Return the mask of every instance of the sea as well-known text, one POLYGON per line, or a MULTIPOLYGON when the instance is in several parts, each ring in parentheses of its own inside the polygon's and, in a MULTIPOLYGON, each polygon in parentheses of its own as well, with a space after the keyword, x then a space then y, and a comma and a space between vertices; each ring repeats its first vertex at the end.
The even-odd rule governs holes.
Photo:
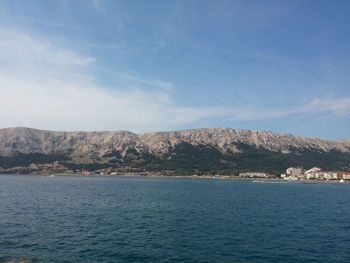
POLYGON ((124 177, 120 176, 106 177, 70 176, 0 175, 0 262, 17 262, 21 261, 69 263, 78 262, 255 262, 350 262, 350 183, 342 183, 264 182, 254 182, 250 180, 196 179, 186 178, 156 177, 124 177))

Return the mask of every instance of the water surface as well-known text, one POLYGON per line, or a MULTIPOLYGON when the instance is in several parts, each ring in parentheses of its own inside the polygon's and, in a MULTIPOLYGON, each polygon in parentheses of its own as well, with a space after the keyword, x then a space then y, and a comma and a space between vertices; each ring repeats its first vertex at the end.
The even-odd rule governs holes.
POLYGON ((36 262, 210 262, 350 262, 350 184, 316 183, 256 183, 246 180, 220 180, 177 178, 115 177, 43 176, 28 176, 0 175, 0 262, 14 262, 21 259, 27 259, 36 262))

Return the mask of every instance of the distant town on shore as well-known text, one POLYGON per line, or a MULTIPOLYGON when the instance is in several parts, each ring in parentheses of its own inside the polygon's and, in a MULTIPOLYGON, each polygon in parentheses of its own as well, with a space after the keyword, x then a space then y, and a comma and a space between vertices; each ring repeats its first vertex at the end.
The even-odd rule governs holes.
MULTIPOLYGON (((236 175, 222 175, 218 174, 206 175, 192 175, 192 177, 200 177, 223 178, 231 178, 235 177, 255 179, 280 179, 288 181, 303 181, 307 180, 328 181, 350 181, 350 172, 342 171, 324 171, 322 168, 316 167, 306 170, 300 166, 295 167, 291 167, 287 168, 285 173, 279 175, 266 173, 267 172, 243 172, 236 175)), ((109 175, 114 176, 118 175, 129 176, 159 176, 168 175, 168 171, 162 172, 156 172, 140 171, 137 169, 130 167, 125 167, 117 170, 111 169, 103 169, 97 170, 93 172, 87 171, 75 171, 80 174, 85 175, 109 175)))
POLYGON ((286 180, 348 180, 348 174, 350 170, 350 140, 329 140, 296 136, 289 134, 280 134, 267 131, 241 130, 224 127, 140 134, 124 131, 94 132, 60 132, 40 130, 25 128, 14 128, 0 129, 0 174, 70 174, 93 175, 139 175, 188 176, 226 178, 276 178, 286 180), (309 169, 305 171, 302 167, 309 169))
MULTIPOLYGON (((350 182, 350 172, 342 171, 326 171, 318 167, 314 167, 310 169, 306 170, 300 166, 295 167, 290 167, 286 169, 285 173, 279 174, 272 174, 265 172, 258 171, 252 172, 244 172, 237 174, 230 175, 212 174, 199 174, 190 175, 190 177, 197 178, 220 178, 224 179, 237 178, 260 179, 265 179, 276 180, 276 179, 288 181, 331 181, 350 182)), ((165 171, 153 172, 130 167, 123 167, 118 169, 109 168, 105 169, 101 169, 93 171, 82 170, 77 170, 70 173, 86 176, 169 176, 174 175, 170 171, 165 171)), ((180 177, 186 177, 184 176, 175 175, 175 176, 180 177)))
POLYGON ((269 174, 264 172, 251 172, 239 173, 239 176, 245 178, 276 178, 278 177, 284 180, 290 181, 305 180, 333 181, 350 181, 350 172, 340 171, 324 171, 322 168, 316 167, 306 170, 302 167, 287 167, 286 172, 278 176, 273 174, 269 174))

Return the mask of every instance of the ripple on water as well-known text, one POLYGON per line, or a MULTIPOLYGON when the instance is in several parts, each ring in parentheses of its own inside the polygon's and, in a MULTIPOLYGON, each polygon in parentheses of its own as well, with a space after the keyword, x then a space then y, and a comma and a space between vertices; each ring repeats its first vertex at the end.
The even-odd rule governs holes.
POLYGON ((53 180, 38 176, 0 176, 0 262, 18 262, 23 259, 34 262, 175 262, 350 262, 349 252, 350 242, 350 208, 344 200, 350 200, 350 185, 322 184, 255 184, 248 181, 199 180, 166 178, 84 177, 57 177, 53 180))

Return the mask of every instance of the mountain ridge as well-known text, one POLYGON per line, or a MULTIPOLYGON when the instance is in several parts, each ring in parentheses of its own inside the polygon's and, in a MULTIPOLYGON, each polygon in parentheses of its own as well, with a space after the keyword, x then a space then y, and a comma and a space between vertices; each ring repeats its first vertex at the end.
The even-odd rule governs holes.
POLYGON ((0 129, 0 155, 9 156, 15 153, 30 153, 34 152, 45 153, 70 151, 87 152, 97 152, 102 155, 111 150, 124 150, 128 147, 135 148, 141 150, 148 150, 158 152, 163 152, 183 141, 196 145, 202 144, 214 146, 224 151, 229 150, 237 153, 237 147, 234 146, 235 143, 244 143, 249 145, 283 153, 288 153, 293 150, 302 149, 314 149, 322 151, 338 150, 341 152, 350 152, 350 140, 332 140, 300 136, 285 133, 281 134, 268 131, 259 131, 244 129, 234 129, 226 127, 216 128, 204 128, 178 131, 156 132, 138 134, 123 130, 117 131, 81 131, 71 132, 42 130, 23 127, 10 128, 0 129))
POLYGON ((15 171, 28 171, 30 165, 45 164, 49 166, 56 162, 65 169, 74 170, 82 169, 95 170, 99 168, 114 167, 131 167, 155 171, 178 171, 184 173, 216 171, 233 172, 251 170, 263 170, 277 173, 290 166, 303 165, 308 167, 317 165, 329 169, 350 169, 350 140, 331 140, 274 133, 269 131, 259 131, 243 129, 234 129, 226 127, 218 128, 206 128, 187 130, 138 134, 127 131, 96 131, 88 132, 84 131, 72 132, 40 130, 22 127, 0 129, 0 167, 11 172, 14 167, 21 167, 15 171))

